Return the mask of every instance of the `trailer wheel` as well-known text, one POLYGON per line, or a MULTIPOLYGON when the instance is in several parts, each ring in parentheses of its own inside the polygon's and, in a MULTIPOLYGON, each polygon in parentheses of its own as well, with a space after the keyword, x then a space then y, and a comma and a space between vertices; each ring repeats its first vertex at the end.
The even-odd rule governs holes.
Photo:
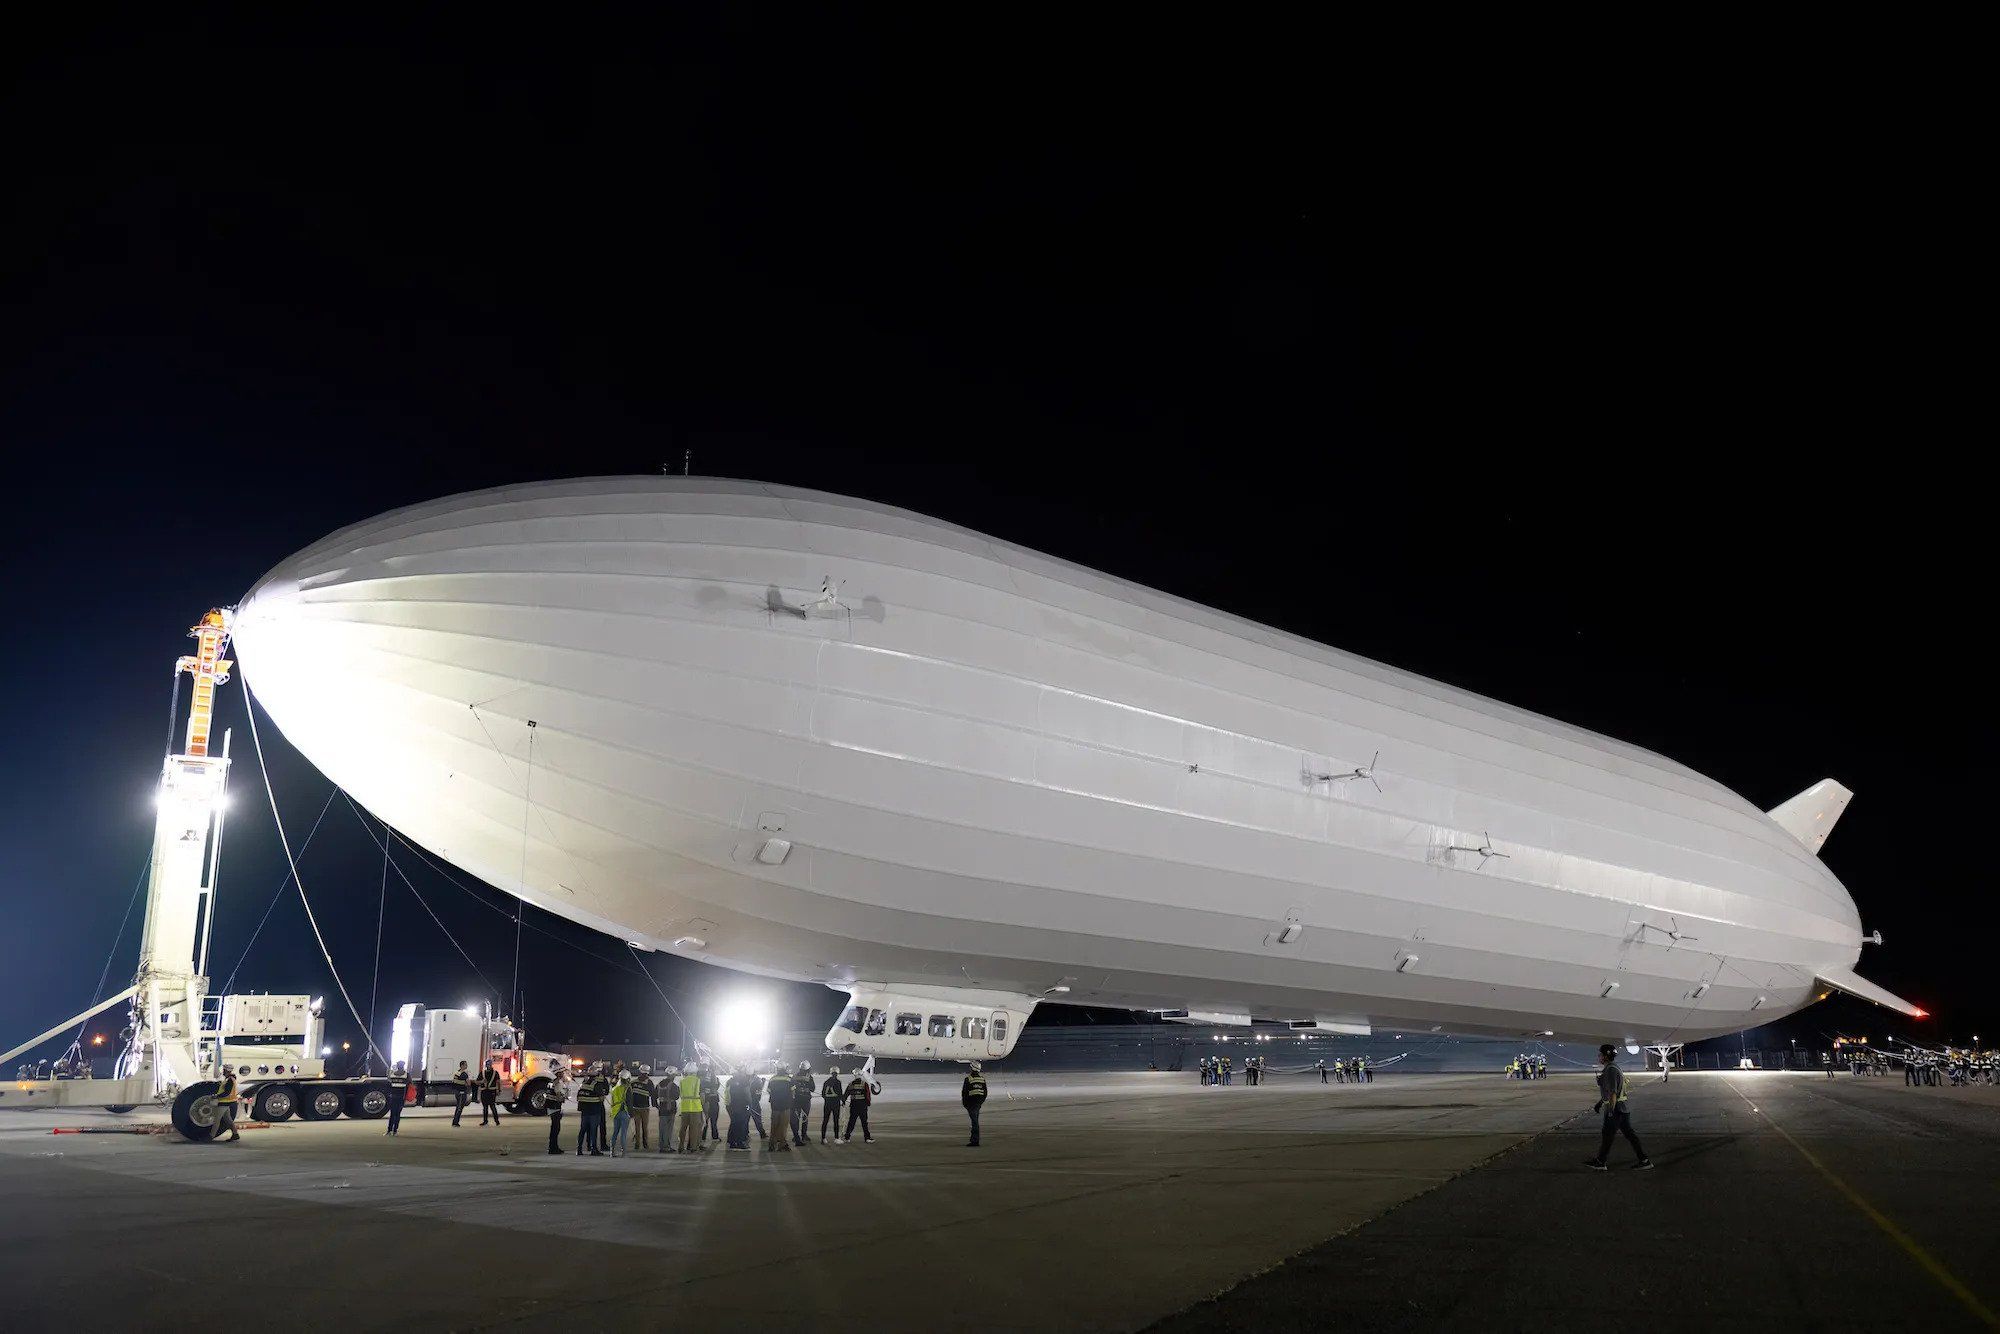
POLYGON ((329 1121, 339 1117, 344 1107, 344 1096, 338 1088, 305 1089, 299 1108, 300 1118, 310 1121, 329 1121))
POLYGON ((389 1094, 383 1086, 372 1085, 348 1095, 346 1102, 347 1115, 354 1119, 379 1119, 387 1115, 390 1104, 389 1094))
POLYGON ((109 1105, 102 1109, 113 1114, 122 1115, 130 1112, 135 1109, 136 1104, 123 1104, 119 1105, 109 1105))
POLYGON ((548 1115, 548 1081, 537 1079, 529 1084, 513 1106, 513 1110, 531 1116, 541 1117, 548 1115))
POLYGON ((259 1090, 253 1103, 253 1119, 265 1122, 282 1122, 290 1119, 298 1109, 298 1095, 296 1089, 288 1085, 270 1085, 259 1090))
POLYGON ((213 1140, 220 1117, 216 1096, 220 1089, 219 1083, 212 1081, 199 1081, 184 1088, 175 1099, 171 1111, 173 1127, 188 1141, 194 1143, 207 1143, 213 1140))

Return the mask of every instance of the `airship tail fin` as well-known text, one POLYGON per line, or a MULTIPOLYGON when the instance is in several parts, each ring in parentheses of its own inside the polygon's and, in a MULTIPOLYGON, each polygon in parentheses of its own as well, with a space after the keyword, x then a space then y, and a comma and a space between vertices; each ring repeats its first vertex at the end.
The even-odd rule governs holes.
POLYGON ((1769 812, 1769 817, 1815 854, 1819 853, 1833 827, 1852 798, 1853 793, 1835 780, 1824 779, 1769 812))
POLYGON ((1896 1010, 1912 1018, 1927 1018, 1927 1012, 1911 1003, 1860 977, 1850 969, 1828 967, 1817 970, 1817 979, 1828 986, 1852 996, 1896 1010))

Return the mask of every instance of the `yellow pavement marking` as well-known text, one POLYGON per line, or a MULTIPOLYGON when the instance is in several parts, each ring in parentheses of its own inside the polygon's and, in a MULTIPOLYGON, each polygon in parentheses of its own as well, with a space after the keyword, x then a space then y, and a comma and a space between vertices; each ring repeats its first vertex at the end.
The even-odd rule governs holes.
POLYGON ((1869 1202, 1754 1102, 1731 1080, 1728 1086, 1757 1114, 1866 1217, 1908 1254, 1942 1286, 1954 1296, 1981 1322, 1991 1328, 2000 1328, 2000 1318, 1924 1247, 1869 1202))

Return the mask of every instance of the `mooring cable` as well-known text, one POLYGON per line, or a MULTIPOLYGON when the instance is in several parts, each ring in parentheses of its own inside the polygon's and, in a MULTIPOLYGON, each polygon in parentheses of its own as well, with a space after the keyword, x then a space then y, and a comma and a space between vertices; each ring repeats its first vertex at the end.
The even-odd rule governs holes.
POLYGON ((296 864, 275 798, 275 794, 268 772, 255 719, 255 696, 245 681, 246 712, 268 801, 290 869, 292 882, 297 888, 310 925, 335 983, 357 1026, 362 1027, 364 1039, 373 1055, 387 1064, 347 990, 335 965, 297 870, 296 864))

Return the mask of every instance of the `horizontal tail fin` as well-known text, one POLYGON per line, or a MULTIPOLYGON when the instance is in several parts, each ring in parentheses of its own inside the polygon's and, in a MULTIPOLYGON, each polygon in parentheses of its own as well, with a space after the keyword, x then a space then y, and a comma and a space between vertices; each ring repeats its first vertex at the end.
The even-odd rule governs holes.
POLYGON ((1860 977, 1850 969, 1822 968, 1817 971, 1817 979, 1824 984, 1849 995, 1896 1010, 1912 1018, 1928 1018, 1928 1012, 1860 977))
POLYGON ((1819 853, 1833 827, 1853 797, 1853 793, 1835 780, 1824 779, 1769 812, 1769 817, 1815 854, 1819 853))

